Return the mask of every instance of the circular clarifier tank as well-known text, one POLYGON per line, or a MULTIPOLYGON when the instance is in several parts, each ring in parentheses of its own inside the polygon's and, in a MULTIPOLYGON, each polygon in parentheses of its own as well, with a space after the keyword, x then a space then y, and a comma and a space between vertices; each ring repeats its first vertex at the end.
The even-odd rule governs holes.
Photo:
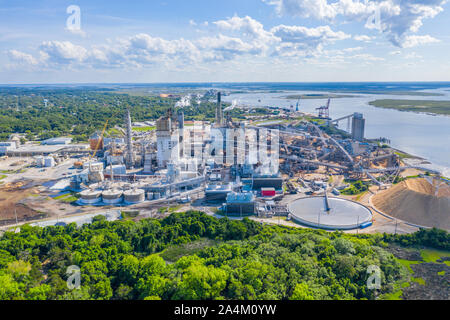
POLYGON ((369 209, 359 203, 339 198, 309 197, 299 199, 292 202, 288 205, 288 209, 293 220, 299 223, 312 227, 335 230, 346 230, 358 228, 372 220, 372 215, 369 209))

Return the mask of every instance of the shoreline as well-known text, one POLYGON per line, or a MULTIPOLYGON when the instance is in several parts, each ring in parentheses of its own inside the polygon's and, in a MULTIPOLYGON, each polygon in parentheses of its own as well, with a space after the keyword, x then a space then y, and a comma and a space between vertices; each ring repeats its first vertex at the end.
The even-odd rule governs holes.
MULTIPOLYGON (((400 159, 405 165, 409 165, 404 161, 408 162, 408 160, 419 161, 420 161, 419 165, 430 166, 432 167, 429 169, 435 169, 435 170, 440 172, 440 175, 446 177, 446 170, 450 170, 450 168, 446 166, 437 164, 432 162, 428 159, 424 157, 418 156, 402 150, 391 146, 388 147, 395 153, 399 153, 400 159)), ((344 134, 348 134, 346 131, 338 128, 335 128, 339 131, 343 132, 344 134)), ((316 115, 306 113, 302 113, 306 116, 312 116, 314 117, 316 115)), ((375 139, 374 138, 370 139, 371 138, 365 138, 366 141, 370 141, 375 139)))
POLYGON ((368 102, 368 105, 377 108, 396 110, 402 112, 409 112, 419 114, 423 114, 433 116, 443 116, 450 117, 450 100, 416 100, 394 99, 377 99, 372 101, 368 102))

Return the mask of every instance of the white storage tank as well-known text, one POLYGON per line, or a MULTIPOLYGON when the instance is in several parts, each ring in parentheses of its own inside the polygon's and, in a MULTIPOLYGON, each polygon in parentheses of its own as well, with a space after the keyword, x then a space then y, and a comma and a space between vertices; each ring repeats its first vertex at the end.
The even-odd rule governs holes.
POLYGON ((89 162, 85 162, 83 165, 83 169, 89 169, 91 171, 102 171, 104 169, 104 165, 103 162, 93 161, 89 162))
POLYGON ((44 157, 42 156, 36 156, 35 159, 37 168, 38 167, 43 167, 44 165, 44 157))
POLYGON ((102 192, 102 199, 105 204, 116 204, 121 202, 122 200, 122 194, 123 194, 122 190, 118 189, 109 189, 102 192))
POLYGON ((47 167, 53 167, 55 165, 55 161, 53 157, 47 156, 49 157, 44 157, 43 162, 44 160, 44 166, 47 167))
POLYGON ((126 173, 126 166, 124 165, 114 165, 112 166, 113 172, 113 174, 116 175, 125 175, 126 173))
POLYGON ((149 200, 153 200, 154 198, 154 193, 150 192, 148 192, 147 195, 147 199, 149 200))
POLYGON ((145 199, 145 191, 142 189, 130 189, 132 190, 128 190, 124 191, 123 195, 124 197, 124 202, 128 204, 135 204, 143 202, 145 199))
POLYGON ((186 171, 196 172, 198 168, 197 161, 196 159, 191 159, 188 163, 188 167, 186 171))
POLYGON ((103 192, 99 190, 95 190, 87 189, 80 192, 80 202, 83 204, 95 204, 99 202, 100 202, 102 193, 103 192))

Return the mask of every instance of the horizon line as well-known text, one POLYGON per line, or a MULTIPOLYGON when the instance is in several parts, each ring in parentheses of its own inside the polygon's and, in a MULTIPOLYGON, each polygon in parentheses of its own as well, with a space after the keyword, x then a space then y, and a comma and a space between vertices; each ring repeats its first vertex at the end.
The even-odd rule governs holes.
POLYGON ((143 85, 166 84, 254 84, 310 84, 333 83, 405 83, 446 83, 450 84, 450 80, 435 80, 431 81, 191 81, 169 82, 67 82, 45 83, 0 83, 0 86, 40 86, 71 85, 143 85))

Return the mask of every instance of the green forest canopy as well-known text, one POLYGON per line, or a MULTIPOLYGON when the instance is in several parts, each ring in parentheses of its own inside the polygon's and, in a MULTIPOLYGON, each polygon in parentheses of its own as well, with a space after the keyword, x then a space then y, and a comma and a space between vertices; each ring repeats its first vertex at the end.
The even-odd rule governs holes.
MULTIPOLYGON (((123 124, 123 118, 126 107, 130 107, 131 111, 132 121, 146 121, 155 120, 162 116, 170 107, 174 107, 177 99, 173 98, 162 98, 158 96, 134 96, 126 94, 121 94, 102 89, 91 88, 87 89, 74 88, 48 89, 2 88, 0 95, 0 139, 7 139, 11 133, 25 133, 30 140, 36 137, 43 139, 66 135, 73 135, 75 141, 86 141, 93 132, 102 128, 109 118, 109 128, 123 124), (46 109, 44 99, 49 101, 46 109)), ((187 120, 200 120, 213 119, 215 115, 215 102, 203 101, 202 104, 183 108, 187 120)), ((233 117, 239 117, 243 112, 239 109, 234 109, 229 114, 233 117)))
POLYGON ((75 224, 43 228, 24 225, 19 233, 7 232, 0 239, 0 299, 376 299, 375 291, 367 289, 367 266, 378 265, 382 273, 382 287, 379 293, 391 292, 395 283, 404 281, 408 271, 385 248, 389 242, 396 242, 404 246, 425 245, 448 250, 450 245, 448 232, 438 230, 423 230, 411 235, 349 235, 338 232, 332 233, 308 229, 297 229, 275 226, 264 226, 247 218, 241 221, 214 218, 203 213, 190 211, 186 213, 175 213, 163 220, 147 219, 136 222, 127 220, 108 222, 101 216, 94 218, 94 223, 77 228, 75 224), (213 239, 215 244, 180 258, 171 264, 166 263, 160 254, 169 247, 196 241, 202 238, 213 239), (71 264, 81 268, 81 289, 69 290, 66 283, 67 269, 71 264))

